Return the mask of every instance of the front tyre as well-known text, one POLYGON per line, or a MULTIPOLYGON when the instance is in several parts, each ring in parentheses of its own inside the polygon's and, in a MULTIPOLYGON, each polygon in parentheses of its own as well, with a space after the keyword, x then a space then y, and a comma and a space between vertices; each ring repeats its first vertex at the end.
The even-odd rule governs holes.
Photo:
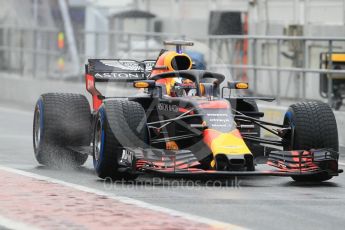
MULTIPOLYGON (((290 126, 293 131, 289 133, 287 137, 292 141, 284 146, 284 150, 305 150, 325 148, 331 149, 335 151, 339 150, 337 126, 334 114, 331 108, 325 103, 317 101, 311 101, 307 102, 302 102, 291 105, 285 115, 284 120, 284 125, 290 126)), ((291 177, 296 181, 325 181, 330 179, 333 177, 326 174, 319 174, 311 176, 297 176, 291 177)))
POLYGON ((113 180, 123 179, 128 180, 134 179, 138 176, 135 173, 135 165, 130 165, 136 161, 127 151, 125 147, 140 147, 145 148, 148 141, 148 133, 145 112, 141 105, 135 102, 124 100, 108 100, 100 107, 96 117, 96 120, 94 128, 93 153, 93 159, 94 167, 98 176, 103 179, 110 178, 113 180), (120 163, 126 153, 128 156, 128 167, 120 163))

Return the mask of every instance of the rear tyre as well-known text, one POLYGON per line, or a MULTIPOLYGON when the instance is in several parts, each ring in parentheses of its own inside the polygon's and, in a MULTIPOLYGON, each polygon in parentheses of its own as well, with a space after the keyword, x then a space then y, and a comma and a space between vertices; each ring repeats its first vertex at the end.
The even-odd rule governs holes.
MULTIPOLYGON (((306 150, 322 148, 328 148, 337 151, 339 150, 337 126, 334 114, 331 108, 325 103, 317 101, 311 101, 307 102, 302 102, 291 105, 285 115, 284 120, 284 125, 290 125, 294 131, 288 134, 288 138, 291 138, 291 143, 284 146, 284 150, 306 150)), ((325 181, 330 179, 333 177, 326 174, 317 174, 319 175, 307 176, 297 176, 291 177, 296 181, 325 181)))
POLYGON ((42 94, 36 104, 35 108, 33 126, 33 142, 35 157, 38 162, 43 165, 60 168, 64 166, 73 167, 83 165, 89 156, 71 149, 83 146, 90 146, 91 122, 91 116, 89 104, 85 96, 77 94, 55 93, 42 94))
MULTIPOLYGON (((96 172, 99 177, 103 179, 110 178, 114 180, 122 179, 129 180, 135 179, 137 176, 135 173, 135 164, 131 168, 124 171, 125 167, 119 163, 123 154, 127 154, 124 147, 140 147, 145 148, 148 141, 148 134, 145 111, 140 104, 132 101, 122 100, 108 100, 101 106, 96 117, 95 128, 94 126, 93 155, 93 161, 96 172)), ((136 159, 129 159, 133 162, 128 163, 134 163, 136 159)))

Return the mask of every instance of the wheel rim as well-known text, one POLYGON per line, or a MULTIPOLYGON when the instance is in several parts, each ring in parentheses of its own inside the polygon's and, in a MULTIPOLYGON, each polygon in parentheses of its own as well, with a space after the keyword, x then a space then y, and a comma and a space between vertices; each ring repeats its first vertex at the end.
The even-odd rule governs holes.
POLYGON ((94 156, 96 161, 99 161, 100 157, 102 138, 102 124, 100 119, 98 119, 95 132, 94 150, 94 156))
POLYGON ((41 139, 41 135, 40 118, 40 111, 38 107, 37 107, 35 112, 34 125, 34 139, 35 149, 37 149, 40 143, 41 139))

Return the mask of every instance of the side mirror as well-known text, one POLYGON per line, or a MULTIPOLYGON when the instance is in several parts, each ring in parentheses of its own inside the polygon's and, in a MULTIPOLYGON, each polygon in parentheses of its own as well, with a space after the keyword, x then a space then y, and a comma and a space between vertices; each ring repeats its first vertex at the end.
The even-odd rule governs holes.
POLYGON ((137 81, 133 82, 133 87, 138 88, 151 88, 151 89, 156 87, 156 82, 153 80, 145 80, 141 81, 137 81))
POLYGON ((236 82, 228 82, 227 88, 232 89, 248 89, 249 87, 248 83, 244 82, 234 81, 236 82))
MULTIPOLYGON (((249 84, 245 82, 235 81, 233 82, 227 82, 227 86, 223 87, 222 88, 222 93, 221 91, 222 95, 221 95, 223 99, 224 97, 224 89, 229 89, 231 94, 231 89, 247 89, 249 88, 249 84)), ((230 97, 230 94, 229 95, 230 97)))
POLYGON ((149 89, 148 93, 149 91, 152 97, 153 95, 153 89, 157 88, 158 90, 159 98, 162 98, 162 92, 163 90, 161 85, 158 84, 157 85, 155 80, 145 80, 141 81, 137 81, 133 82, 133 87, 140 89, 149 89))

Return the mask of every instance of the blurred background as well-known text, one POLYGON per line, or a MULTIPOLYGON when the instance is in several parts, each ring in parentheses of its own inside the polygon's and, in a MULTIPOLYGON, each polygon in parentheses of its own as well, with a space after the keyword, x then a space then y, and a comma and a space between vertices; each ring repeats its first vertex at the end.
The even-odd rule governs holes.
POLYGON ((182 39, 195 41, 195 46, 186 51, 196 63, 198 68, 203 68, 231 74, 234 80, 249 81, 252 94, 276 96, 278 104, 284 103, 284 100, 319 99, 326 101, 337 110, 343 110, 342 99, 345 93, 345 0, 119 0, 0 0, 0 75, 4 91, 2 99, 25 100, 18 97, 18 92, 25 92, 30 88, 33 92, 21 93, 29 100, 34 101, 40 91, 53 91, 68 90, 75 82, 83 82, 84 65, 88 58, 111 58, 154 59, 163 47, 162 41, 168 39, 182 39), (70 82, 67 86, 63 82, 70 82))

